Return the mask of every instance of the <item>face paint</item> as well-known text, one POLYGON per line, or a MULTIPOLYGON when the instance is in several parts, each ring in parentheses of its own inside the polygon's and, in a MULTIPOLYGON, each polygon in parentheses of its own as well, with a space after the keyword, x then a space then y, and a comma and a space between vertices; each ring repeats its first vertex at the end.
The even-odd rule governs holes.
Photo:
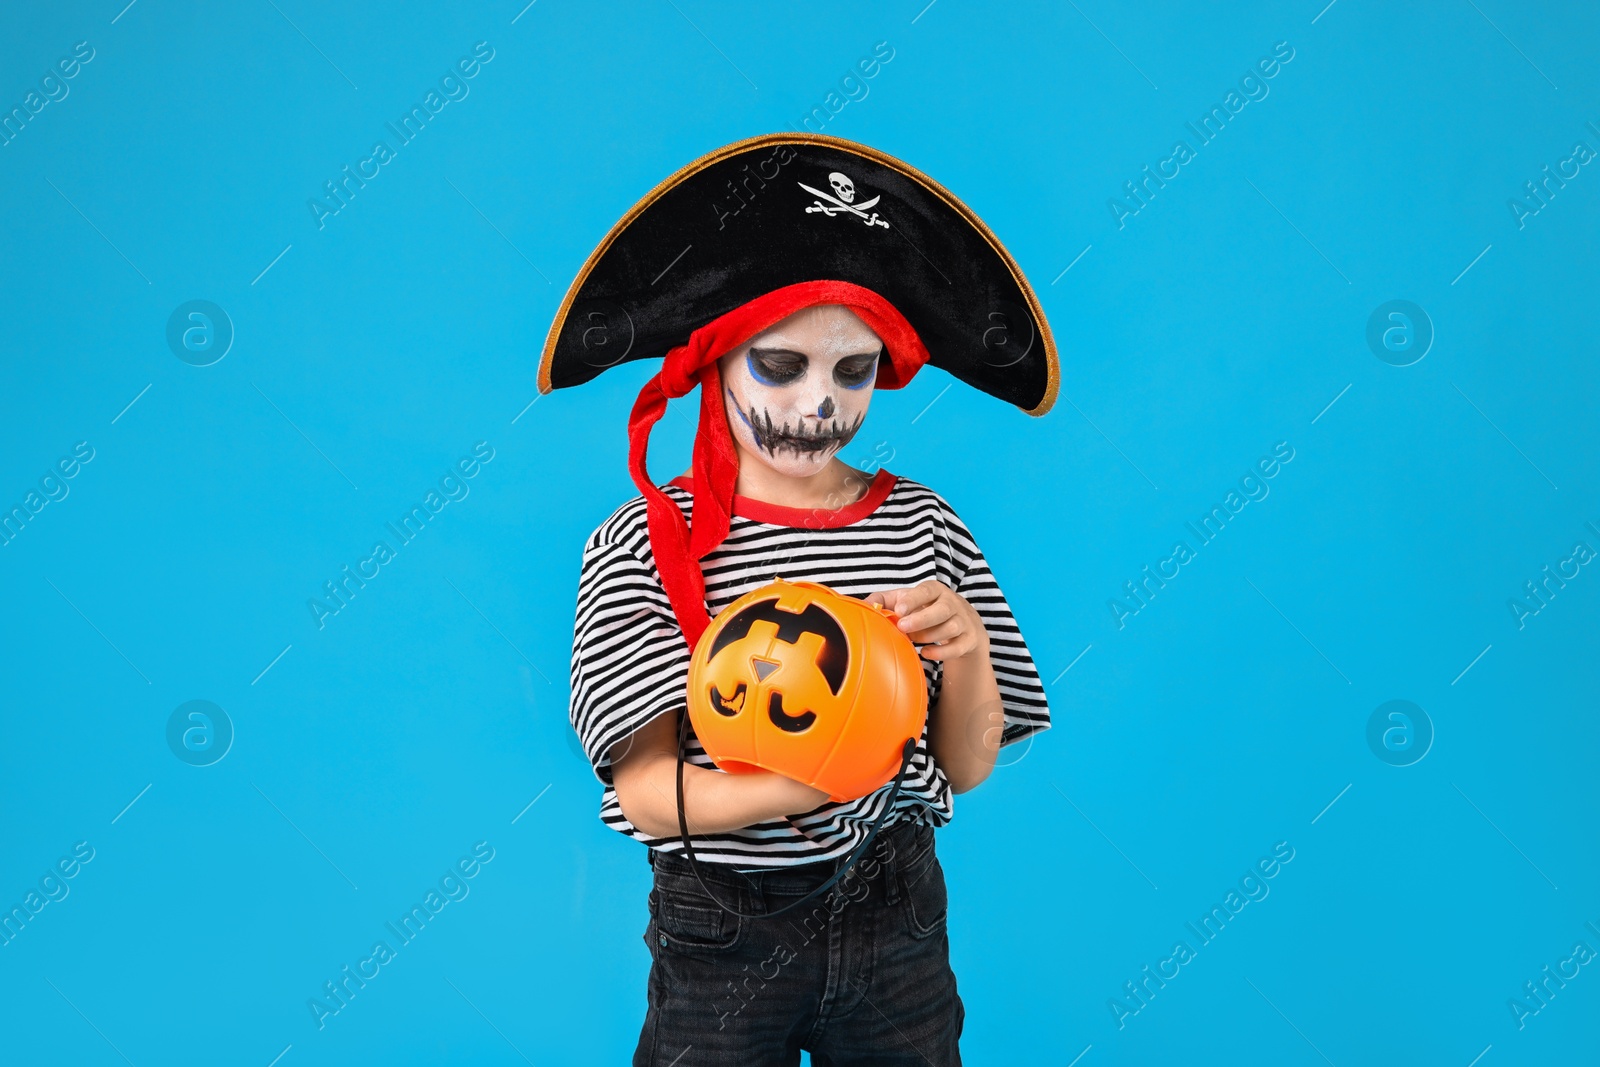
POLYGON ((807 477, 818 472, 851 440, 863 422, 873 391, 882 342, 857 316, 840 305, 805 308, 727 353, 719 360, 730 432, 741 446, 777 472, 792 477, 807 477))

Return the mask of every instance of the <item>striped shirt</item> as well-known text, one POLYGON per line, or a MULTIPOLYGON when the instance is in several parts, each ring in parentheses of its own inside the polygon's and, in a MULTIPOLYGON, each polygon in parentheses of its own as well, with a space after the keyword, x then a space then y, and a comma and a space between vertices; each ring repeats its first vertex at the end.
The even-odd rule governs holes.
MULTIPOLYGON (((879 469, 864 497, 833 511, 786 507, 736 495, 728 538, 700 561, 712 618, 740 596, 781 576, 790 581, 813 581, 855 598, 936 578, 966 598, 984 621, 1004 712, 1001 745, 1011 744, 1050 726, 1047 702, 1034 663, 1003 595, 971 533, 941 496, 921 484, 879 469)), ((684 709, 690 653, 657 572, 648 533, 644 496, 626 501, 593 532, 583 550, 573 638, 570 720, 604 789, 599 815, 605 825, 661 851, 682 851, 678 837, 654 838, 629 823, 622 810, 611 777, 610 748, 659 715, 684 709)), ((858 844, 887 803, 892 782, 865 796, 719 834, 695 835, 696 858, 752 870, 842 857, 858 844)), ((887 825, 910 819, 941 827, 952 818, 952 790, 929 753, 926 725, 887 825)), ((683 475, 660 488, 689 517, 692 509, 691 480, 683 475)), ((922 658, 931 721, 941 689, 942 664, 922 658)), ((685 751, 687 763, 714 769, 690 727, 685 751)))

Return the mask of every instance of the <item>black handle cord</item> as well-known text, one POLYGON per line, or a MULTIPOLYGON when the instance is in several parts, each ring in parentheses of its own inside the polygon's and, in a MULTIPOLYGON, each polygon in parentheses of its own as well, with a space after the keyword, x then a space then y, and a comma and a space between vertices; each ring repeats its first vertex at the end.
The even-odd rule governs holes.
POLYGON ((684 754, 689 716, 685 711, 680 722, 677 750, 676 789, 678 819, 684 854, 696 878, 707 897, 729 914, 748 919, 775 917, 810 901, 830 888, 854 867, 894 810, 894 805, 916 747, 915 738, 907 738, 902 749, 902 760, 884 810, 874 822, 865 838, 833 876, 803 897, 775 911, 760 913, 743 913, 725 903, 712 892, 702 876, 691 846, 684 803, 683 769, 685 764, 684 754))

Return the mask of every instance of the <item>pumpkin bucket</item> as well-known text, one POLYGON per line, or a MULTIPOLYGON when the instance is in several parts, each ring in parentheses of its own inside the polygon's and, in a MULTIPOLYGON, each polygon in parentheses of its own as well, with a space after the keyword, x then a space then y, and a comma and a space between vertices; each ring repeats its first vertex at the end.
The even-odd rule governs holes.
POLYGON ((774 771, 828 793, 835 802, 863 797, 896 777, 906 740, 920 738, 927 716, 927 692, 921 661, 911 640, 897 629, 895 612, 838 593, 823 584, 778 580, 745 594, 718 614, 696 644, 688 674, 687 707, 696 735, 716 766, 730 773, 774 771))

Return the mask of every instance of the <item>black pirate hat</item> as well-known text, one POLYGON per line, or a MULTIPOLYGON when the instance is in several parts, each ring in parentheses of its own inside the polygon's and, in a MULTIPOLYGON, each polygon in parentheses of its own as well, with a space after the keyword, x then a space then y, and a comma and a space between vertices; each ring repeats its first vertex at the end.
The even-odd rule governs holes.
POLYGON ((1056 348, 1040 304, 1019 267, 987 226, 962 202, 922 172, 875 149, 824 134, 776 133, 739 141, 698 158, 659 184, 616 224, 584 263, 558 310, 543 349, 539 377, 540 392, 582 384, 621 362, 664 356, 704 325, 780 287, 826 279, 852 283, 879 294, 902 314, 925 345, 930 363, 1032 415, 1044 415, 1055 402, 1059 378, 1056 348))

